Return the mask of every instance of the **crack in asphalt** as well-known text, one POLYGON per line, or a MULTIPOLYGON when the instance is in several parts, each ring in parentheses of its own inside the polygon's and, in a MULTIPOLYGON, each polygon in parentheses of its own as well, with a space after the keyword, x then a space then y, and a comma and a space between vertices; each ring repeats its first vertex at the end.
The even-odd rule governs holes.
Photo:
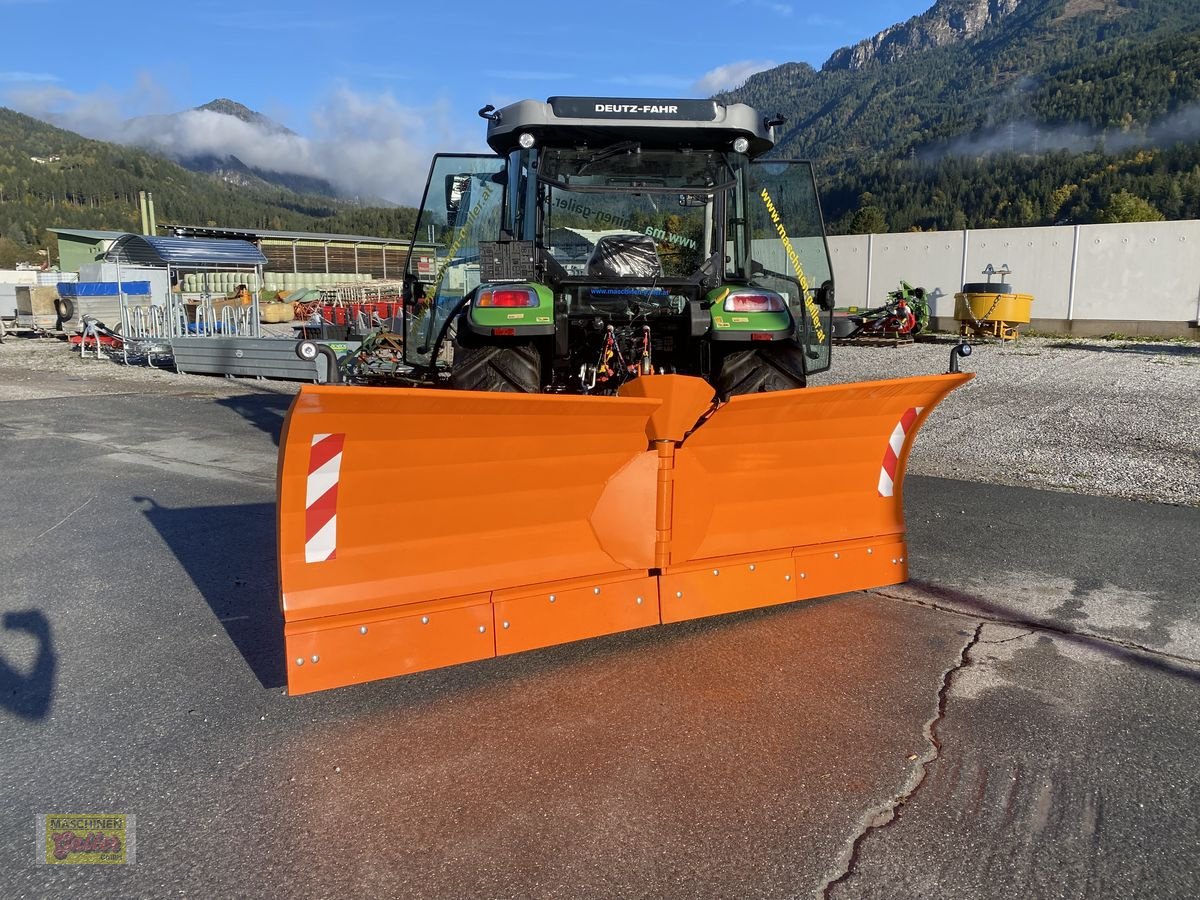
POLYGON ((886 827, 896 821, 902 808, 914 795, 925 779, 927 767, 940 757, 942 746, 937 734, 938 726, 946 714, 950 687, 956 674, 971 664, 970 652, 980 642, 983 629, 988 622, 978 621, 973 633, 963 646, 956 662, 943 673, 942 682, 938 691, 936 711, 924 726, 924 735, 928 745, 897 794, 867 811, 862 817, 858 830, 851 839, 839 862, 838 870, 830 875, 821 887, 820 896, 828 900, 837 886, 846 882, 852 877, 866 839, 872 833, 886 827))
POLYGON ((1162 660, 1186 664, 1191 672, 1200 661, 1195 658, 1172 653, 1127 640, 1086 630, 1076 630, 1052 621, 1020 616, 989 615, 979 611, 970 611, 912 597, 903 596, 876 589, 863 592, 879 597, 983 623, 1028 629, 1029 633, 1038 632, 1048 632, 1071 640, 1096 642, 1162 660))
MULTIPOLYGON (((980 643, 994 645, 1002 644, 1023 639, 1024 638, 1036 633, 1032 628, 1014 636, 1000 640, 981 640, 980 643)), ((988 624, 996 624, 994 623, 985 623, 988 624)))
POLYGON ((946 716, 950 688, 956 675, 971 664, 970 653, 978 644, 1000 644, 1022 640, 1040 632, 1047 632, 1069 640, 1094 642, 1108 646, 1114 652, 1130 651, 1142 657, 1144 664, 1195 679, 1196 659, 1167 652, 1122 639, 1086 631, 1077 631, 1054 622, 1019 616, 988 615, 876 589, 864 593, 968 620, 974 624, 974 632, 961 649, 957 662, 944 672, 938 693, 936 714, 925 724, 924 733, 928 745, 899 791, 891 798, 867 810, 861 818, 859 828, 848 843, 835 872, 828 876, 821 888, 820 897, 829 900, 838 886, 846 883, 853 875, 866 840, 871 834, 896 822, 903 808, 912 798, 925 780, 928 766, 941 757, 942 746, 937 734, 939 725, 946 716), (989 625, 1023 629, 1020 634, 997 640, 983 640, 983 629, 989 625))

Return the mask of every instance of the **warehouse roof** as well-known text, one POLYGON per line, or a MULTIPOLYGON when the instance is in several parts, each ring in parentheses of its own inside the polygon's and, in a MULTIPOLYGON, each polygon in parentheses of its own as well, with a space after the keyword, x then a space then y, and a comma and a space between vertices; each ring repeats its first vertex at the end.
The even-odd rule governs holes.
POLYGON ((116 231, 61 228, 47 228, 46 230, 55 234, 94 240, 115 240, 126 234, 126 232, 116 231))
POLYGON ((177 237, 209 237, 230 238, 235 237, 247 240, 262 239, 306 240, 316 242, 340 242, 370 244, 406 245, 410 242, 409 238, 392 238, 373 236, 308 232, 182 225, 161 226, 177 237))
POLYGON ((204 240, 191 238, 157 237, 127 234, 120 237, 104 257, 109 260, 130 264, 151 265, 199 266, 218 265, 263 265, 266 261, 265 256, 251 243, 241 240, 204 240))

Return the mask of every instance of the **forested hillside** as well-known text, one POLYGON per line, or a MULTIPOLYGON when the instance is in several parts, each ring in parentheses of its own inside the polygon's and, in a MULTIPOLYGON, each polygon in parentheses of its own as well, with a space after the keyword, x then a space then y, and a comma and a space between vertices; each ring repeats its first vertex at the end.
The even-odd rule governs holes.
MULTIPOLYGON (((907 52, 895 60, 868 59, 856 69, 789 64, 755 75, 741 88, 721 96, 787 115, 777 156, 814 158, 824 186, 826 215, 833 231, 869 231, 1021 225, 1102 221, 1108 218, 1200 218, 1200 144, 1200 4, 1192 0, 1021 0, 1001 19, 961 42, 907 52)), ((925 16, 933 17, 966 0, 941 0, 925 16)))
MULTIPOLYGON (((717 97, 787 116, 774 155, 815 160, 830 230, 836 233, 1200 218, 1200 0, 937 0, 927 12, 835 53, 821 69, 792 62, 752 76, 744 86, 717 97)), ((137 191, 153 190, 159 221, 409 237, 414 210, 363 208, 319 194, 319 178, 272 186, 247 170, 240 183, 188 170, 151 153, 87 139, 0 108, 0 268, 18 259, 37 260, 47 226, 137 229, 137 191)), ((207 107, 242 119, 259 115, 224 99, 207 107)))
POLYGON ((20 261, 38 262, 38 248, 44 248, 50 238, 44 229, 51 226, 139 231, 138 190, 153 191, 158 221, 304 231, 317 231, 409 237, 415 224, 415 210, 404 208, 363 208, 322 196, 306 195, 267 186, 232 185, 214 177, 188 171, 160 157, 136 149, 90 140, 0 107, 0 269, 20 261))

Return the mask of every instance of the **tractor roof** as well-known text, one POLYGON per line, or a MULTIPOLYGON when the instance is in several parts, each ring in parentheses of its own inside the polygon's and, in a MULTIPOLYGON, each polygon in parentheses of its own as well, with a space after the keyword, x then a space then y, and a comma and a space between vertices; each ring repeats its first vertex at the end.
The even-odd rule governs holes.
POLYGON ((621 140, 638 140, 648 147, 729 150, 735 137, 746 137, 749 142, 749 156, 758 157, 774 146, 773 134, 760 113, 746 104, 721 104, 711 100, 571 97, 551 97, 545 102, 530 100, 520 101, 488 114, 487 142, 494 151, 503 154, 517 148, 519 134, 530 132, 540 146, 602 147, 621 140))

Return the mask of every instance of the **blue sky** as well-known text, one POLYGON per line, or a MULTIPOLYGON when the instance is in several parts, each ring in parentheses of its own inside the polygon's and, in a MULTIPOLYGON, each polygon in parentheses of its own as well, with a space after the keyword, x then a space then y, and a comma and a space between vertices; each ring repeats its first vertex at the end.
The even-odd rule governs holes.
MULTIPOLYGON (((818 68, 832 52, 928 9, 934 0, 844 0, 836 4, 793 0, 697 0, 685 4, 643 0, 523 0, 508 13, 500 0, 414 3, 193 0, 189 2, 84 3, 77 0, 0 0, 0 33, 7 35, 0 58, 0 103, 97 137, 134 140, 119 127, 127 118, 183 110, 225 96, 267 114, 315 144, 273 148, 275 154, 300 154, 287 164, 312 171, 338 162, 332 148, 314 149, 316 144, 344 144, 346 171, 365 176, 384 159, 395 158, 402 167, 414 166, 434 149, 482 150, 482 124, 474 114, 481 105, 557 95, 699 97, 742 82, 751 72, 789 61, 806 61, 818 68)), ((161 142, 180 148, 204 127, 199 119, 185 134, 166 135, 161 142)), ((243 135, 210 136, 212 142, 247 140, 243 135)), ((395 180, 396 165, 375 181, 395 180)), ((367 177, 360 190, 379 191, 367 177)), ((390 195, 411 193, 407 184, 390 195)))

